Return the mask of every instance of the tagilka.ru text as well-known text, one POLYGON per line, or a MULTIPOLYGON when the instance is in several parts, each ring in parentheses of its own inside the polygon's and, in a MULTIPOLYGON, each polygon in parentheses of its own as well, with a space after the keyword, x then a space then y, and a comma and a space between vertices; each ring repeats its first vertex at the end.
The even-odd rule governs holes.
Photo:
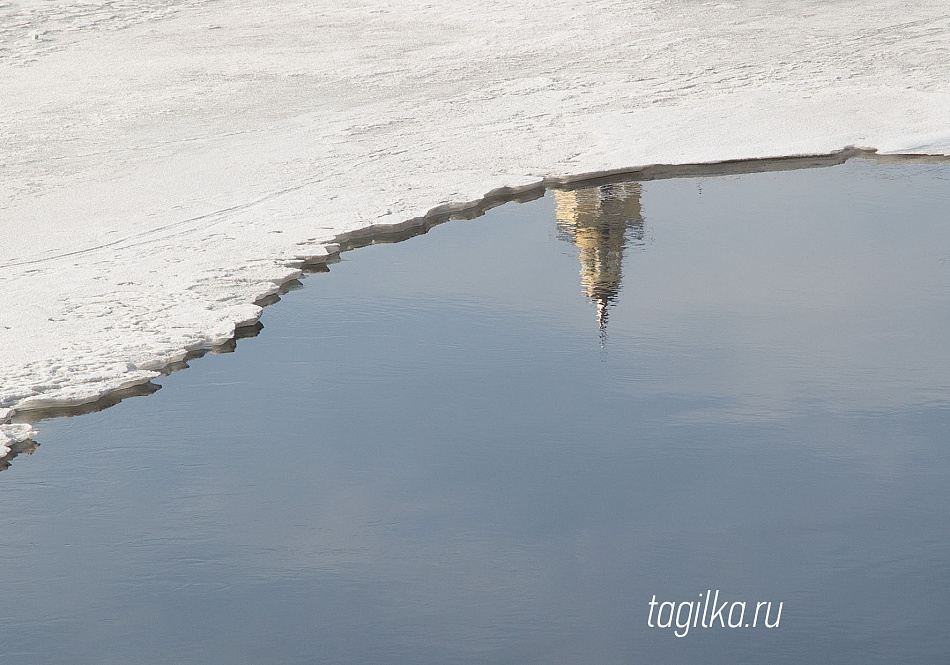
POLYGON ((766 628, 778 628, 784 603, 779 601, 773 618, 773 601, 746 602, 725 600, 719 605, 719 589, 714 592, 708 590, 704 593, 700 593, 698 601, 668 601, 658 602, 655 593, 649 604, 650 609, 647 623, 649 628, 674 628, 675 637, 685 637, 691 628, 754 628, 762 626, 766 628))

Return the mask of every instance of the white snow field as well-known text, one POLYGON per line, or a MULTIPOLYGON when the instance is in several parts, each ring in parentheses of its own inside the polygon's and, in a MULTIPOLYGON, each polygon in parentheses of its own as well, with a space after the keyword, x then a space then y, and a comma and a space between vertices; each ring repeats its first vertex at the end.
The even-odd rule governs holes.
POLYGON ((262 310, 252 303, 298 273, 299 259, 326 254, 325 245, 342 232, 414 219, 440 205, 473 202, 497 187, 534 185, 543 179, 639 166, 827 153, 853 145, 893 153, 950 153, 950 4, 945 0, 736 0, 726 3, 685 0, 442 0, 416 1, 298 0, 16 0, 0 3, 0 424, 0 447, 30 435, 30 408, 90 402, 113 390, 149 380, 167 363, 230 338, 236 325, 254 321, 262 310))

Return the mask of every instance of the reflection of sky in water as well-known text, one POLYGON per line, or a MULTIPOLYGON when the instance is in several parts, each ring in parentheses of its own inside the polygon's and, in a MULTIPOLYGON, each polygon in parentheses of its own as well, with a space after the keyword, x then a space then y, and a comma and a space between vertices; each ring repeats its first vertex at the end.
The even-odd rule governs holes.
POLYGON ((209 356, 164 380, 165 390, 88 416, 44 423, 39 449, 0 474, 3 621, 0 642, 14 662, 187 662, 504 663, 579 662, 846 663, 939 662, 944 652, 950 569, 950 468, 948 457, 950 246, 948 167, 883 167, 856 162, 832 169, 647 183, 499 208, 477 220, 451 222, 405 243, 359 249, 265 312, 263 333, 228 356, 209 356), (682 640, 645 626, 648 599, 691 600, 710 587, 736 599, 785 601, 781 627, 770 631, 694 631, 682 640), (609 337, 602 351, 596 298, 609 303, 609 337), (620 210, 604 228, 583 210, 620 210))
MULTIPOLYGON (((949 195, 943 167, 904 167, 904 173, 930 173, 914 183, 919 190, 896 198, 895 190, 907 185, 908 174, 854 161, 845 168, 773 174, 705 180, 672 180, 646 183, 641 203, 651 236, 650 248, 625 264, 627 286, 610 328, 637 342, 613 350, 624 358, 635 382, 622 381, 622 389, 638 393, 670 393, 714 399, 715 404, 692 415, 701 418, 781 418, 806 404, 823 411, 882 410, 914 404, 945 403, 950 392, 950 345, 933 343, 948 321, 944 305, 950 283, 947 219, 941 208, 949 195)), ((624 251, 620 223, 600 234, 602 255, 624 251)), ((618 299, 620 267, 611 270, 609 302, 618 299)), ((639 217, 640 196, 629 196, 630 217, 639 217)), ((589 294, 588 275, 595 271, 585 268, 581 278, 589 294)))

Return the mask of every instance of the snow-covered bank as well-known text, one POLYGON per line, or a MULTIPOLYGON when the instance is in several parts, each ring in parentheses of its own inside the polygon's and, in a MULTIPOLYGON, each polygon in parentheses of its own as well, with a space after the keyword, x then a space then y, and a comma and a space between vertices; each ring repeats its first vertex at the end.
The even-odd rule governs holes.
MULTIPOLYGON (((945 2, 751 0, 734 3, 530 0, 400 2, 231 0, 52 4, 33 0, 0 8, 0 203, 2 292, 0 296, 0 422, 31 407, 92 401, 106 392, 156 377, 156 369, 194 349, 220 343, 261 312, 254 302, 296 274, 295 261, 326 253, 325 244, 343 232, 415 218, 442 204, 473 201, 499 186, 527 186, 544 178, 662 163, 669 164, 832 152, 851 145, 891 152, 950 153, 950 11, 945 2)), ((2 425, 7 438, 24 432, 2 425)))

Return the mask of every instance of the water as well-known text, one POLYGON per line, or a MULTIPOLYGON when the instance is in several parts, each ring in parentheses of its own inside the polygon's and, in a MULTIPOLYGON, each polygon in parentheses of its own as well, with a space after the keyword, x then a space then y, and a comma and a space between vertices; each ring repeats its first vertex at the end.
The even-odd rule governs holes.
POLYGON ((827 169, 626 184, 503 206, 475 220, 450 222, 408 242, 357 249, 265 312, 263 333, 228 355, 207 356, 162 381, 162 391, 91 415, 42 422, 40 446, 1 474, 0 662, 21 663, 937 663, 945 659, 950 611, 950 249, 950 166, 851 163, 827 169), (708 589, 731 601, 769 601, 784 608, 777 628, 693 628, 681 639, 669 628, 648 627, 649 601, 698 601, 708 589))

